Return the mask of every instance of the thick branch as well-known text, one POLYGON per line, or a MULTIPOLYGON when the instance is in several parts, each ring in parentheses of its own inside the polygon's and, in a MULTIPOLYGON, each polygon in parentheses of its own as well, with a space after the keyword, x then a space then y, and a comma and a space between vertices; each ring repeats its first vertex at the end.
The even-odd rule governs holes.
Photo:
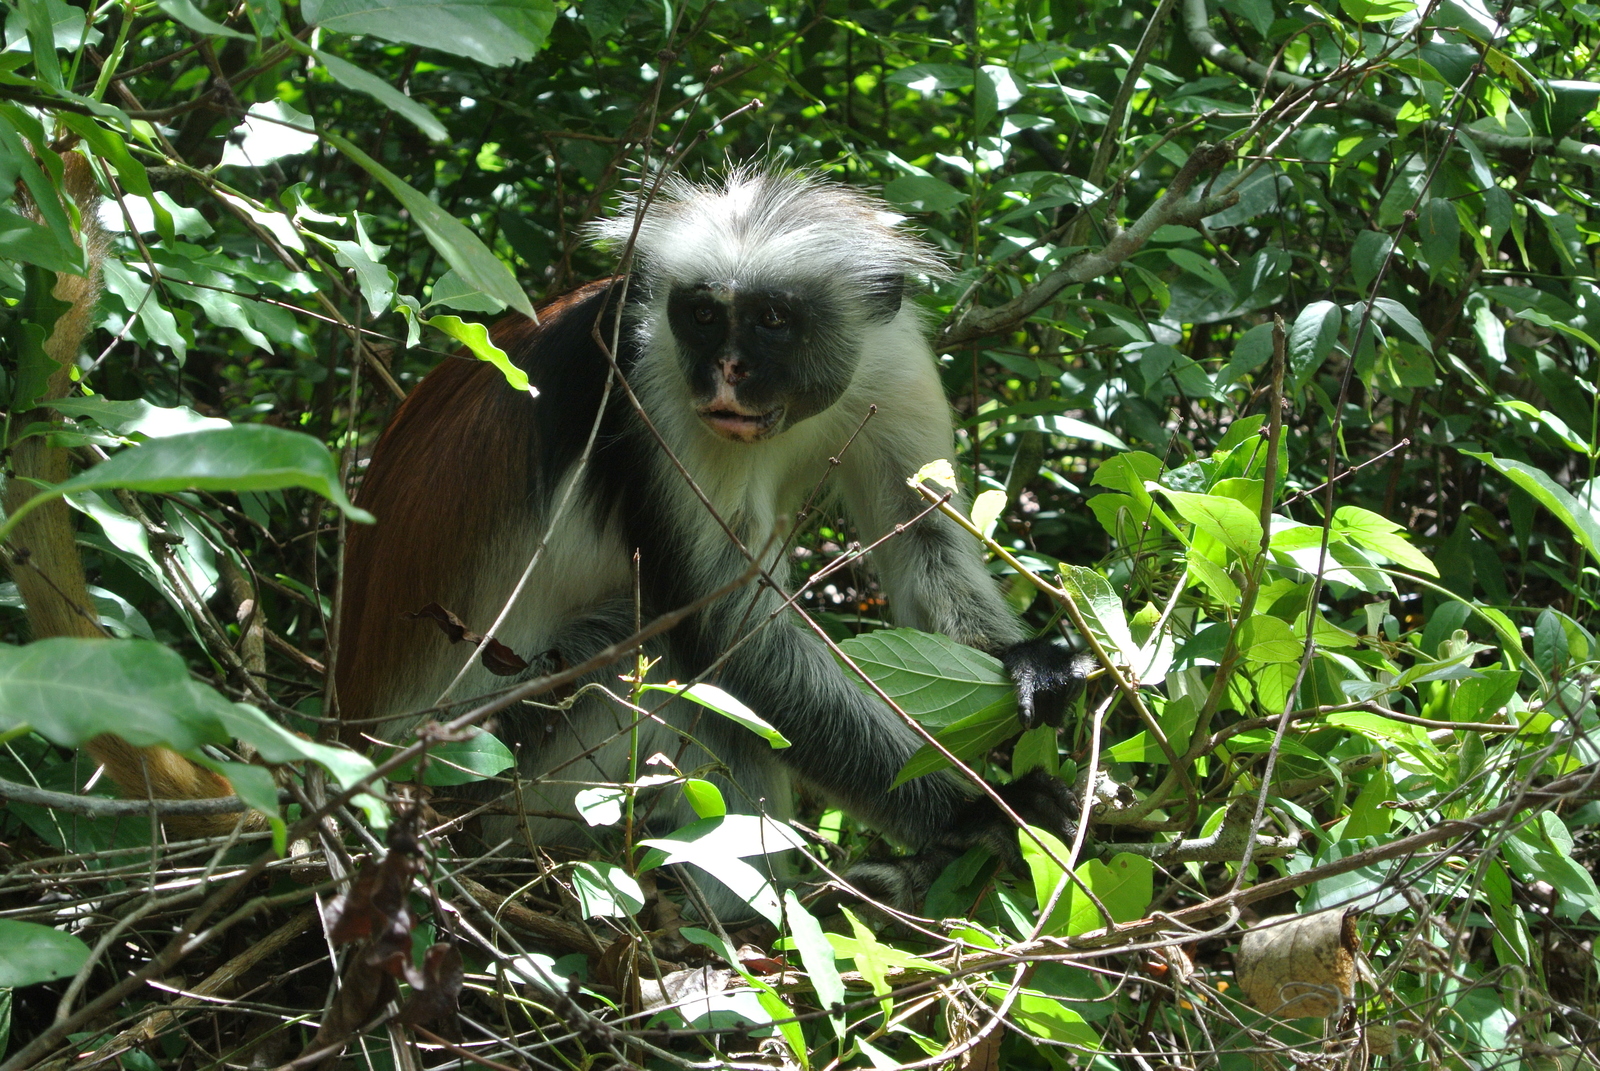
POLYGON ((1237 192, 1192 200, 1186 197, 1198 177, 1216 170, 1231 157, 1231 149, 1204 143, 1191 154, 1162 197, 1149 207, 1132 225, 1116 234, 1101 251, 1081 253, 1006 304, 992 309, 972 309, 958 321, 943 327, 936 342, 939 350, 951 350, 974 340, 1011 330, 1043 307, 1067 286, 1084 283, 1107 274, 1143 247, 1155 230, 1166 224, 1193 224, 1238 202, 1237 192))

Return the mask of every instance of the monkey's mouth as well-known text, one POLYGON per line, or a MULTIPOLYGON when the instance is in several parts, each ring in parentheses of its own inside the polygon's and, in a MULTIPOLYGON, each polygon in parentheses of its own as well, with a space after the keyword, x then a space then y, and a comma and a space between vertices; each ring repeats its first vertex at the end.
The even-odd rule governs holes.
POLYGON ((780 405, 764 412, 747 412, 719 400, 698 409, 698 415, 709 428, 722 437, 742 442, 755 442, 770 436, 776 429, 784 413, 784 407, 780 405))

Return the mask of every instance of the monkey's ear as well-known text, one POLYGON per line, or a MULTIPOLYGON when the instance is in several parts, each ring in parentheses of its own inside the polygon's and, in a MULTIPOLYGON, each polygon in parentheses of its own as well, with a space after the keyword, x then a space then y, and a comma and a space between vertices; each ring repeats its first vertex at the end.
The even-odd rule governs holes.
POLYGON ((887 322, 893 320, 900 310, 906 288, 904 275, 882 275, 873 280, 866 293, 866 305, 869 315, 874 322, 887 322))

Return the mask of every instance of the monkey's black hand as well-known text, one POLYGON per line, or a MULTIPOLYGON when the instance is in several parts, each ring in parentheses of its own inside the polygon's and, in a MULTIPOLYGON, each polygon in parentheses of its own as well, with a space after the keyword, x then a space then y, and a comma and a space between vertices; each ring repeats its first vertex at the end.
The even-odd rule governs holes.
POLYGON ((1019 721, 1025 730, 1040 724, 1060 725, 1067 706, 1082 691, 1085 679, 1096 665, 1091 657, 1073 652, 1047 636, 1013 645, 998 653, 1016 687, 1019 721))
MULTIPOLYGON (((1070 840, 1075 833, 1078 802, 1068 784, 1040 770, 1035 770, 1008 784, 992 786, 1008 808, 1029 825, 1048 831, 1065 840, 1070 840)), ((967 847, 981 845, 1010 866, 1020 862, 1016 828, 1013 819, 986 794, 973 801, 958 815, 951 839, 967 847)))

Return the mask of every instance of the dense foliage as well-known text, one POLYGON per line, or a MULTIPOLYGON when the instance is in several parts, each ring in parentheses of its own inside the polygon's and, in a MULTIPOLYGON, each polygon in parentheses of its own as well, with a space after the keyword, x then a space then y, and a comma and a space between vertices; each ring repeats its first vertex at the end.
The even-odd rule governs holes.
MULTIPOLYGON (((473 1059, 495 1066, 1331 1067, 1349 1062, 1552 1071, 1600 1064, 1594 610, 1600 598, 1600 292, 1596 280, 1600 7, 1577 2, 1185 0, 834 4, 622 0, 119 2, 8 0, 0 75, 0 318, 8 516, 0 528, 15 585, 0 588, 0 851, 0 1033, 10 1069, 95 1051, 128 1067, 272 1066, 324 1048, 381 1067, 473 1059), (1039 628, 1066 623, 1107 667, 1065 729, 1019 732, 998 666, 923 634, 881 630, 869 572, 832 570, 855 536, 825 515, 795 552, 809 582, 799 603, 960 760, 1001 781, 1041 767, 1073 781, 1090 814, 1073 843, 1022 833, 1026 875, 965 858, 939 879, 922 920, 813 910, 734 854, 754 836, 701 779, 656 772, 584 803, 602 848, 584 859, 536 855, 487 871, 445 801, 451 784, 510 772, 493 737, 434 736, 423 772, 439 811, 389 810, 362 788, 373 766, 323 744, 338 566, 365 455, 397 399, 458 345, 495 359, 475 324, 616 268, 582 231, 633 179, 671 167, 699 177, 732 160, 805 167, 879 190, 946 254, 954 274, 922 296, 960 424, 960 486, 1008 592, 1039 628), (74 746, 108 730, 203 757, 274 824, 222 842, 166 838, 139 805, 111 802, 74 746), (52 493, 71 504, 96 622, 50 630, 22 595, 67 563, 27 538, 52 493), (663 861, 690 858, 747 887, 764 923, 735 933, 684 921, 663 861), (687 792, 706 821, 648 846, 630 843, 635 792, 687 792), (1241 928, 1264 915, 1362 910, 1303 946, 1241 947, 1241 928), (1263 1014, 1261 977, 1308 983, 1331 1017, 1263 1014), (75 295, 104 278, 87 333, 71 331, 75 295)), ((841 873, 873 838, 814 800, 800 827, 767 834, 841 873)))

